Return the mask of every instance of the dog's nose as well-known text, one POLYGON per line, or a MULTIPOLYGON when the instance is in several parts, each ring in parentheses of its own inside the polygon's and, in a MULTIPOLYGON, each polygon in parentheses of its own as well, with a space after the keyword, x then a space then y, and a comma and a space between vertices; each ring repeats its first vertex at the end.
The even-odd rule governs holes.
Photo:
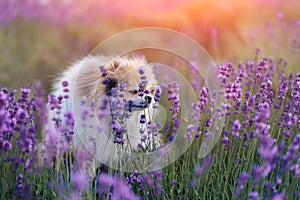
POLYGON ((147 104, 150 104, 152 100, 152 97, 150 96, 145 96, 145 101, 146 99, 147 104))

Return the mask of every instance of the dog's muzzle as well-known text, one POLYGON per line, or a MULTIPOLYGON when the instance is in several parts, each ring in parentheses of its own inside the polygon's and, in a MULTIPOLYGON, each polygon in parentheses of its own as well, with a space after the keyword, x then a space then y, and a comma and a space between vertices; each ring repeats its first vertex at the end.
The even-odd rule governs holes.
POLYGON ((133 100, 128 101, 128 103, 126 107, 126 108, 129 112, 136 111, 145 110, 143 109, 148 108, 152 101, 152 97, 150 96, 145 96, 145 98, 140 100, 132 101, 133 100))

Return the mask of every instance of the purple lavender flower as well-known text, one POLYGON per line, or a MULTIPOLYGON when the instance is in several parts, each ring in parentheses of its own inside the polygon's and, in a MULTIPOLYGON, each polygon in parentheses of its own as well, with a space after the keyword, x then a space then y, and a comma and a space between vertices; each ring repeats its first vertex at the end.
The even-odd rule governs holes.
POLYGON ((50 110, 52 110, 56 109, 58 105, 58 101, 55 96, 56 95, 49 95, 48 98, 49 106, 50 110))
POLYGON ((230 110, 232 106, 228 103, 226 103, 224 104, 223 102, 223 106, 226 111, 226 115, 229 116, 231 114, 230 110))
POLYGON ((175 120, 180 110, 180 106, 179 91, 179 84, 177 82, 173 82, 169 84, 168 85, 168 102, 169 100, 172 104, 172 105, 169 110, 173 113, 172 118, 172 120, 175 120))
POLYGON ((144 175, 143 178, 143 182, 145 183, 152 188, 153 188, 157 195, 162 195, 163 187, 161 184, 162 184, 163 173, 162 170, 157 170, 152 172, 151 172, 144 175))
POLYGON ((187 140, 191 140, 193 136, 193 133, 194 129, 195 129, 193 124, 189 124, 187 127, 187 130, 184 136, 187 140))
POLYGON ((98 67, 101 73, 101 77, 106 77, 107 75, 107 69, 106 71, 105 66, 100 66, 98 67))
POLYGON ((206 127, 210 127, 212 122, 212 119, 210 118, 208 118, 206 122, 206 127))
POLYGON ((106 79, 101 82, 105 85, 109 85, 111 81, 108 79, 106 79))
POLYGON ((260 200, 260 196, 259 196, 258 192, 254 191, 255 192, 250 192, 249 197, 249 199, 254 200, 260 200))
POLYGON ((155 91, 154 98, 155 102, 159 102, 161 94, 161 89, 158 85, 155 89, 155 91))
POLYGON ((276 162, 278 149, 277 146, 273 146, 274 141, 275 140, 268 135, 266 135, 262 137, 262 145, 259 149, 260 156, 261 155, 264 159, 265 161, 259 166, 253 166, 252 171, 252 175, 254 179, 254 181, 258 181, 258 180, 263 178, 267 176, 276 166, 276 162))
POLYGON ((204 173, 204 172, 208 170, 208 169, 211 165, 213 161, 213 157, 212 155, 208 155, 208 157, 207 155, 199 166, 195 168, 195 171, 198 176, 202 176, 204 173))
POLYGON ((145 68, 141 67, 139 67, 138 72, 140 75, 140 81, 138 85, 138 90, 139 94, 137 94, 141 97, 143 97, 146 91, 145 90, 147 82, 148 84, 147 78, 145 74, 145 68))
POLYGON ((137 184, 138 186, 141 190, 145 190, 145 183, 141 174, 142 173, 139 173, 135 171, 136 172, 133 172, 126 178, 127 182, 128 185, 132 185, 137 184))
POLYGON ((64 94, 63 98, 66 99, 70 98, 69 97, 69 93, 68 95, 69 91, 69 88, 68 90, 69 83, 67 81, 63 81, 62 83, 63 89, 63 96, 64 94))
POLYGON ((233 122, 232 130, 232 134, 236 137, 239 137, 239 131, 241 127, 240 121, 237 119, 233 122))
POLYGON ((196 123, 200 122, 200 117, 203 112, 205 112, 205 109, 208 104, 208 97, 209 93, 208 88, 204 87, 202 87, 199 92, 199 101, 196 102, 192 104, 193 111, 192 116, 194 123, 196 123))
POLYGON ((221 83, 226 84, 231 76, 231 75, 233 71, 233 67, 232 63, 225 63, 227 64, 220 65, 219 68, 219 73, 218 78, 223 82, 221 83))
POLYGON ((146 122, 146 118, 144 114, 142 114, 140 119, 140 123, 143 124, 146 122))
POLYGON ((278 98, 280 101, 280 107, 282 103, 282 100, 284 100, 286 96, 286 94, 289 88, 288 87, 288 80, 286 80, 285 75, 283 72, 281 75, 280 73, 279 80, 279 85, 278 94, 278 98))
POLYGON ((71 129, 73 129, 74 123, 73 112, 71 111, 69 111, 65 113, 64 116, 66 119, 65 121, 66 125, 71 127, 71 129))
POLYGON ((178 131, 180 124, 180 119, 175 118, 177 119, 174 120, 174 124, 172 130, 172 136, 174 140, 175 135, 178 131))
POLYGON ((130 199, 134 200, 135 199, 139 199, 131 190, 126 183, 123 182, 121 178, 117 177, 110 176, 106 174, 102 173, 101 173, 98 178, 98 191, 99 193, 104 195, 105 198, 107 190, 109 187, 110 189, 112 199, 124 199, 128 200, 130 199))
POLYGON ((229 137, 225 136, 222 138, 222 143, 227 146, 230 144, 230 140, 229 137))
POLYGON ((155 110, 158 106, 158 103, 160 99, 161 95, 161 90, 160 86, 158 86, 155 88, 154 97, 154 101, 155 103, 154 102, 153 107, 155 110))
POLYGON ((281 116, 281 127, 289 129, 293 128, 297 123, 298 122, 298 118, 296 114, 293 115, 290 111, 289 113, 283 113, 281 116))
MULTIPOLYGON (((156 148, 158 143, 157 144, 156 138, 161 131, 161 125, 151 120, 146 123, 146 120, 145 122, 146 127, 144 127, 140 128, 141 138, 141 143, 139 144, 139 148, 147 148, 148 150, 152 150, 156 148)), ((142 117, 140 121, 143 122, 144 118, 142 120, 142 117)), ((143 123, 140 124, 144 125, 143 123)))
POLYGON ((255 135, 259 136, 261 134, 265 135, 269 133, 270 126, 271 125, 267 124, 267 121, 270 117, 270 106, 268 102, 264 102, 259 105, 258 110, 255 117, 256 129, 255 135))
POLYGON ((71 181, 73 188, 73 192, 79 193, 79 194, 84 190, 89 188, 89 182, 91 178, 85 174, 81 171, 78 171, 72 174, 71 175, 71 181))
POLYGON ((245 172, 242 172, 240 175, 238 181, 237 179, 237 184, 238 188, 235 192, 235 195, 239 195, 241 193, 245 186, 246 181, 251 177, 245 172))
POLYGON ((140 75, 144 75, 145 73, 145 68, 141 67, 139 67, 138 71, 140 75))
POLYGON ((200 138, 202 131, 201 130, 201 126, 198 125, 196 128, 196 131, 195 138, 200 138))
POLYGON ((272 200, 285 200, 286 198, 286 196, 284 192, 283 193, 277 194, 273 196, 272 200))
POLYGON ((171 185, 174 186, 176 185, 176 180, 172 179, 171 181, 171 185))
POLYGON ((62 84, 63 87, 65 88, 69 86, 69 83, 67 81, 63 81, 62 84))
POLYGON ((271 163, 273 160, 274 159, 275 159, 278 152, 278 148, 277 146, 273 146, 274 142, 274 139, 269 136, 265 136, 262 140, 261 146, 259 147, 258 152, 260 153, 261 157, 265 159, 267 161, 271 163))
POLYGON ((4 151, 8 151, 12 148, 12 144, 8 141, 4 141, 2 144, 2 149, 6 150, 4 151))
POLYGON ((16 186, 16 190, 19 197, 23 196, 22 195, 23 189, 24 188, 23 183, 23 176, 24 175, 20 174, 17 176, 17 180, 18 184, 16 186))
POLYGON ((125 99, 124 98, 124 92, 126 89, 126 84, 122 82, 119 82, 116 87, 111 89, 111 94, 109 97, 110 112, 112 120, 110 124, 110 126, 113 132, 114 137, 114 141, 115 143, 123 145, 125 143, 125 139, 124 135, 127 134, 126 120, 130 115, 126 108, 127 103, 125 99))
POLYGON ((5 90, 3 92, 3 88, 1 92, 0 90, 0 108, 2 108, 2 109, 6 107, 8 103, 8 97, 6 93, 8 92, 4 92, 5 90))
MULTIPOLYGON (((291 145, 289 146, 287 151, 285 155, 283 155, 282 159, 283 163, 281 168, 282 172, 283 170, 287 170, 291 169, 292 164, 295 159, 296 159, 298 150, 300 147, 300 134, 297 134, 294 139, 291 145)), ((297 172, 297 168, 295 168, 295 172, 297 172)), ((299 173, 298 171, 297 175, 299 173)))

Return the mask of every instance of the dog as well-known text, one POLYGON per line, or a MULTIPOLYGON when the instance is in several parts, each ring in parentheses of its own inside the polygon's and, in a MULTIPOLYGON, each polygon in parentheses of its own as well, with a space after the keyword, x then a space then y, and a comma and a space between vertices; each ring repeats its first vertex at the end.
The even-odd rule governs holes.
MULTIPOLYGON (((158 146, 161 142, 160 136, 151 137, 147 136, 147 123, 154 120, 155 116, 159 115, 159 111, 155 111, 154 106, 158 104, 155 100, 155 94, 159 89, 153 70, 153 66, 147 63, 145 57, 132 55, 133 56, 115 56, 91 55, 73 64, 56 79, 51 94, 57 97, 66 93, 69 97, 61 104, 60 113, 49 112, 50 119, 61 119, 61 123, 64 123, 64 113, 72 111, 74 118, 74 133, 72 141, 72 147, 75 153, 75 158, 77 150, 86 150, 90 152, 98 162, 107 164, 114 161, 122 152, 129 153, 137 151, 141 148, 148 149, 153 149, 153 146, 158 146), (88 119, 83 120, 83 106, 88 107, 90 111, 88 119), (117 110, 118 118, 114 117, 112 109, 114 107, 121 110, 121 116, 117 110), (122 91, 118 91, 121 83, 126 86, 122 91), (116 131, 115 128, 116 124, 123 127, 116 131), (121 102, 120 100, 113 102, 114 98, 118 98, 122 97, 121 102), (119 135, 120 129, 124 134, 119 135), (121 94, 114 94, 113 92, 118 92, 121 94)), ((51 123, 58 127, 57 121, 51 123)))

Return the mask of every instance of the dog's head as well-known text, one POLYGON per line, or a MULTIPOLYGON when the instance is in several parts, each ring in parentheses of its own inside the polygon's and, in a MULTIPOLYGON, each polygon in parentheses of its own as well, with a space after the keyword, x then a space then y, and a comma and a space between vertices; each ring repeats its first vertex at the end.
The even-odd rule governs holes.
POLYGON ((130 111, 137 111, 142 110, 148 107, 154 102, 154 94, 157 83, 155 79, 155 76, 152 70, 152 66, 148 64, 144 58, 139 58, 135 57, 133 58, 121 58, 114 60, 112 64, 105 68, 105 74, 102 73, 102 80, 101 84, 103 85, 99 87, 99 92, 109 95, 112 89, 122 82, 125 83, 126 87, 124 91, 124 98, 128 102, 127 109, 130 111))

